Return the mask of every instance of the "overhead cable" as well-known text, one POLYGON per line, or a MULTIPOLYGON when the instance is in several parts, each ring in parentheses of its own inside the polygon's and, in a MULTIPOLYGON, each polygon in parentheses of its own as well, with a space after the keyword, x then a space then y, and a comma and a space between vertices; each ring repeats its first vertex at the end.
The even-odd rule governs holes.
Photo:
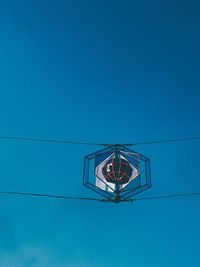
POLYGON ((188 137, 169 139, 154 140, 150 141, 138 142, 131 144, 126 144, 129 146, 143 145, 150 144, 165 143, 175 142, 180 141, 185 141, 200 140, 200 136, 195 136, 197 137, 188 137))
MULTIPOLYGON (((38 193, 23 192, 11 191, 0 191, 0 194, 9 195, 23 196, 47 198, 61 199, 70 200, 79 200, 94 201, 105 202, 109 202, 104 200, 106 199, 91 198, 83 197, 69 196, 61 195, 57 195, 38 193)), ((190 193, 171 194, 157 196, 153 196, 140 198, 132 199, 134 201, 154 200, 172 198, 184 197, 195 196, 200 195, 200 192, 192 192, 190 193)))
POLYGON ((101 145, 104 146, 103 144, 99 144, 87 142, 71 141, 64 140, 48 139, 42 139, 34 138, 22 137, 6 136, 0 136, 0 139, 2 139, 14 140, 27 141, 38 142, 55 143, 69 144, 82 145, 92 145, 97 146, 101 145))
MULTIPOLYGON (((110 146, 114 145, 112 144, 96 143, 90 142, 72 141, 65 140, 51 139, 46 139, 27 137, 8 136, 5 136, 1 135, 0 138, 1 139, 25 141, 39 142, 54 143, 68 144, 81 145, 103 146, 105 147, 110 146)), ((124 146, 129 146, 144 145, 148 144, 165 143, 181 141, 200 140, 200 136, 194 136, 196 137, 191 137, 173 138, 169 139, 153 140, 141 142, 131 143, 125 144, 121 144, 124 146)))
POLYGON ((93 198, 78 197, 72 196, 59 195, 45 194, 25 192, 8 191, 0 191, 0 194, 11 195, 18 195, 25 196, 40 197, 49 198, 60 199, 77 200, 85 200, 102 201, 101 199, 93 198))
POLYGON ((153 196, 140 198, 134 199, 134 201, 140 201, 149 200, 164 199, 171 198, 186 197, 191 196, 200 195, 200 192, 193 192, 191 193, 187 193, 173 194, 169 194, 157 196, 153 196))

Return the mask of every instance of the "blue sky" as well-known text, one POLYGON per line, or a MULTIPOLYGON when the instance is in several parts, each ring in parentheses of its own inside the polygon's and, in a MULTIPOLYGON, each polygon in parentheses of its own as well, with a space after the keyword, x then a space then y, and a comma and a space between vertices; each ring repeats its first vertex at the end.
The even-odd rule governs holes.
MULTIPOLYGON (((199 75, 200 67, 200 5, 199 1, 145 1, 78 0, 62 1, 20 1, 1 0, 0 8, 0 135, 26 136, 38 138, 61 139, 99 143, 126 143, 164 138, 195 136, 200 133, 199 115, 200 83, 199 75)), ((200 197, 177 199, 154 200, 129 204, 114 205, 110 204, 0 196, 0 262, 3 267, 69 267, 118 267, 131 266, 144 267, 149 266, 158 267, 197 266, 199 261, 200 219, 199 211, 200 197)), ((22 142, 0 140, 0 190, 26 191, 95 197, 94 193, 82 187, 83 156, 94 152, 98 147, 22 142)), ((148 196, 169 193, 190 192, 199 191, 199 156, 200 142, 185 142, 139 146, 133 149, 151 158, 153 187, 139 196, 148 196)))

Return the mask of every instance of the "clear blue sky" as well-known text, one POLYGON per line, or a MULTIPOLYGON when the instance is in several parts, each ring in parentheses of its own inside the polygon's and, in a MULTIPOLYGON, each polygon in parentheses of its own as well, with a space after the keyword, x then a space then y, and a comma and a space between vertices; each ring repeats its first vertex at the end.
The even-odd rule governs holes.
MULTIPOLYGON (((88 142, 125 143, 164 138, 194 136, 200 133, 199 115, 200 91, 200 1, 191 0, 115 1, 93 0, 45 1, 41 0, 19 1, 1 0, 0 8, 0 135, 7 135, 62 139, 88 142)), ((0 196, 0 265, 4 267, 122 267, 131 266, 144 267, 148 266, 157 267, 196 267, 199 263, 200 230, 199 197, 179 199, 171 199, 115 205, 110 204, 0 196)), ((84 155, 94 152, 98 147, 7 141, 0 140, 0 190, 27 191, 95 197, 94 193, 82 187, 82 171, 84 155)), ((199 158, 200 142, 190 142, 137 146, 135 150, 151 158, 152 164, 152 188, 139 196, 147 196, 171 193, 200 191, 199 170, 199 158)))

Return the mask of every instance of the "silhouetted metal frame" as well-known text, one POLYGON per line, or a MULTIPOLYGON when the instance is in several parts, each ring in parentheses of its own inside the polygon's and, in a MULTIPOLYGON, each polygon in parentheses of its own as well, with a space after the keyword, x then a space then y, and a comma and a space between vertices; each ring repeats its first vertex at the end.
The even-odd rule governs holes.
POLYGON ((137 153, 126 147, 122 147, 122 152, 124 148, 126 152, 135 153, 139 155, 139 159, 141 160, 144 165, 144 166, 140 164, 140 168, 144 168, 144 177, 141 177, 142 173, 142 171, 140 171, 140 179, 141 183, 139 187, 128 190, 126 191, 128 192, 121 192, 120 196, 124 198, 124 199, 128 199, 136 195, 137 194, 142 192, 150 188, 151 186, 151 170, 150 159, 147 157, 141 154, 137 153))
MULTIPOLYGON (((113 193, 109 192, 107 192, 99 188, 94 184, 93 185, 90 181, 90 173, 91 161, 94 161, 94 164, 95 162, 95 158, 98 154, 99 155, 110 152, 111 151, 110 147, 103 149, 89 155, 85 156, 84 161, 84 168, 83 181, 83 185, 99 194, 107 199, 111 199, 109 198, 113 196, 113 193)), ((93 169, 95 168, 95 164, 94 165, 93 163, 93 169)), ((94 172, 93 175, 95 176, 94 172)))
POLYGON ((127 200, 139 193, 140 193, 146 190, 151 187, 151 173, 150 160, 149 158, 130 149, 124 146, 120 145, 112 145, 108 147, 95 152, 89 155, 85 156, 84 161, 83 184, 83 185, 104 197, 109 200, 112 200, 115 196, 115 190, 114 190, 110 187, 113 191, 114 192, 108 192, 103 190, 96 186, 96 184, 91 182, 91 173, 93 176, 93 178, 97 178, 101 180, 103 183, 109 187, 104 181, 97 176, 95 176, 95 174, 96 158, 105 154, 110 153, 111 156, 114 152, 119 151, 124 152, 122 151, 134 154, 138 156, 140 161, 139 163, 139 167, 144 169, 136 179, 140 180, 139 186, 131 188, 131 184, 133 184, 135 179, 129 183, 129 189, 125 188, 121 189, 119 193, 122 200, 127 200), (142 172, 144 177, 142 177, 141 178, 142 172), (93 171, 91 171, 91 168, 93 168, 93 171))

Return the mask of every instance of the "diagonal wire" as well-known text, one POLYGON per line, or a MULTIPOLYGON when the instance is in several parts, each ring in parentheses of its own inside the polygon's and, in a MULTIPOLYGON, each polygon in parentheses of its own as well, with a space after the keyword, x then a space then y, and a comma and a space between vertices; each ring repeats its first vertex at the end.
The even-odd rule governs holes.
POLYGON ((102 146, 106 146, 108 145, 94 143, 86 142, 70 141, 64 140, 48 139, 42 139, 34 138, 22 137, 6 136, 0 136, 0 139, 16 140, 27 141, 39 142, 56 143, 68 144, 83 145, 87 145, 102 146))
POLYGON ((125 144, 125 146, 129 146, 144 145, 149 144, 164 143, 174 142, 181 141, 199 140, 200 140, 200 136, 195 136, 197 137, 188 137, 169 139, 155 140, 142 142, 138 142, 130 144, 125 144))
POLYGON ((157 196, 147 197, 140 198, 134 199, 132 200, 137 201, 149 200, 158 199, 174 198, 181 197, 186 197, 191 196, 200 195, 200 192, 193 192, 191 193, 174 194, 170 194, 157 196))
POLYGON ((8 191, 0 191, 0 194, 13 195, 29 196, 36 197, 54 198, 59 199, 77 200, 83 200, 94 201, 98 201, 102 202, 104 200, 95 198, 75 197, 71 196, 56 195, 46 194, 34 193, 24 192, 8 191))

